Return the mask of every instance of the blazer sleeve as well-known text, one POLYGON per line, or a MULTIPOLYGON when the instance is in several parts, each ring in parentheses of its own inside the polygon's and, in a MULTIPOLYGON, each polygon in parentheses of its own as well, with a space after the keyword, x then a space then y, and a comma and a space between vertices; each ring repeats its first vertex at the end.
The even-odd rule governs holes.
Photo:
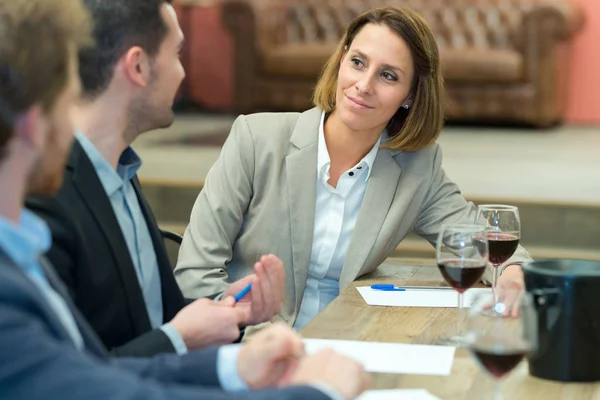
POLYGON ((245 116, 240 116, 235 121, 218 159, 207 175, 204 186, 193 207, 189 224, 185 232, 174 273, 184 296, 194 298, 211 296, 226 290, 228 274, 226 264, 232 260, 232 246, 242 227, 244 216, 252 196, 255 167, 255 149, 253 139, 245 116))
MULTIPOLYGON (((72 300, 76 305, 78 301, 75 291, 77 263, 81 263, 86 255, 80 253, 84 247, 79 244, 77 227, 55 199, 50 197, 29 197, 26 202, 26 206, 46 222, 52 234, 52 246, 47 254, 47 258, 65 286, 72 300)), ((155 329, 121 346, 109 349, 112 356, 119 357, 148 357, 165 352, 173 353, 175 350, 170 340, 162 330, 155 329)))
POLYGON ((171 341, 165 333, 160 329, 154 329, 120 346, 112 348, 109 352, 112 357, 150 357, 164 353, 174 353, 175 350, 171 341))
POLYGON ((33 312, 34 307, 20 308, 0 300, 0 383, 0 399, 67 398, 93 400, 110 399, 131 400, 196 400, 200 399, 221 400, 298 400, 303 399, 328 400, 327 396, 315 389, 307 387, 295 387, 279 390, 268 390, 245 393, 226 393, 221 390, 216 379, 216 351, 212 350, 191 354, 185 357, 171 356, 162 356, 151 359, 108 362, 79 351, 70 342, 57 340, 53 334, 53 329, 33 312))
MULTIPOLYGON (((437 238, 443 224, 462 223, 474 223, 477 215, 477 208, 473 203, 466 201, 457 185, 447 177, 442 167, 442 150, 436 143, 434 151, 432 173, 430 184, 424 203, 415 226, 415 232, 435 246, 437 238)), ((502 266, 501 272, 507 265, 524 263, 532 260, 529 253, 520 245, 514 255, 502 266)), ((483 281, 491 282, 491 270, 487 269, 483 281)))

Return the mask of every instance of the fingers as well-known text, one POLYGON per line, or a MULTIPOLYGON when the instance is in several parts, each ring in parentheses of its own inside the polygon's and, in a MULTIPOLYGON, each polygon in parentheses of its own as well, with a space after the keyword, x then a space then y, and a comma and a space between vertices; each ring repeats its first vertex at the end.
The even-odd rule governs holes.
POLYGON ((265 272, 269 279, 270 285, 270 291, 272 299, 270 315, 266 316, 269 318, 280 312, 284 297, 285 277, 285 272, 282 261, 274 255, 269 254, 262 257, 260 261, 265 268, 265 272))
MULTIPOLYGON (((249 294, 244 297, 244 301, 250 301, 249 308, 244 309, 246 316, 242 322, 249 325, 253 325, 262 322, 267 321, 280 312, 284 297, 285 275, 283 264, 280 259, 270 254, 262 256, 258 262, 254 265, 255 274, 247 277, 235 282, 232 286, 240 286, 240 290, 250 282, 252 285, 252 289, 249 294)), ((237 294, 228 289, 226 294, 233 295, 237 294)), ((242 308, 241 304, 237 305, 242 308)))
POLYGON ((513 304, 513 305, 511 314, 513 318, 518 318, 520 314, 520 301, 518 301, 513 304))
POLYGON ((229 296, 228 297, 222 298, 221 301, 217 302, 215 302, 217 305, 229 307, 233 307, 235 303, 235 299, 233 297, 229 296))
POLYGON ((276 277, 273 273, 275 270, 268 257, 262 257, 258 264, 256 269, 263 293, 264 307, 261 311, 260 319, 265 320, 270 318, 274 308, 276 307, 278 295, 275 293, 276 283, 276 277), (263 263, 262 259, 266 259, 266 263, 263 263))
POLYGON ((299 335, 292 329, 288 326, 282 323, 277 323, 273 325, 274 327, 274 334, 277 335, 276 346, 277 346, 276 353, 283 358, 290 358, 299 359, 305 355, 305 351, 304 344, 300 335, 299 335))
MULTIPOLYGON (((256 323, 260 318, 260 316, 266 305, 266 303, 263 294, 263 289, 262 285, 260 281, 259 274, 252 279, 251 300, 251 306, 250 310, 251 314, 249 323, 256 323)), ((262 267, 257 267, 258 263, 255 266, 255 270, 259 269, 262 267)))
POLYGON ((265 343, 272 348, 271 352, 282 358, 287 357, 300 357, 304 355, 304 345, 301 336, 286 324, 281 322, 275 322, 265 329, 257 333, 250 341, 256 342, 260 341, 265 343))
POLYGON ((277 387, 281 387, 289 385, 300 363, 300 359, 294 358, 282 363, 282 367, 285 371, 276 383, 277 387))
MULTIPOLYGON (((224 291, 223 297, 233 296, 234 297, 248 285, 252 280, 252 276, 253 278, 254 274, 247 276, 236 281, 229 285, 229 286, 225 292, 224 291)), ((247 295, 242 299, 249 299, 248 295, 247 295)))
POLYGON ((273 313, 279 313, 281 310, 281 306, 282 306, 285 294, 285 271, 283 263, 278 257, 272 256, 274 260, 273 269, 275 269, 277 279, 276 280, 275 293, 277 294, 276 303, 276 308, 273 313))
POLYGON ((504 303, 506 307, 502 315, 506 317, 519 317, 521 299, 523 294, 524 287, 520 282, 513 279, 508 278, 498 282, 499 300, 504 303))
POLYGON ((279 296, 279 301, 282 302, 284 297, 285 275, 285 271, 283 263, 279 258, 274 255, 270 254, 266 258, 271 262, 269 267, 271 272, 275 278, 276 292, 279 296))

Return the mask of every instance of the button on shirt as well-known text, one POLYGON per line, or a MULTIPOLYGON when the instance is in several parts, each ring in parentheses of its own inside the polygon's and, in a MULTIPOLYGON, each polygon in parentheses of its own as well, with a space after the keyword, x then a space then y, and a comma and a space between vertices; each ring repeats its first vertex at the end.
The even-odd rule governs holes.
POLYGON ((90 160, 97 174, 108 197, 125 239, 144 299, 151 325, 153 329, 160 328, 169 338, 178 354, 187 353, 187 348, 178 331, 169 323, 162 325, 163 317, 162 290, 157 258, 148 227, 140 206, 135 190, 131 181, 141 166, 141 160, 132 148, 127 148, 121 156, 116 171, 106 160, 87 137, 80 132, 76 132, 76 137, 90 160))
POLYGON ((28 210, 22 209, 19 225, 15 225, 12 221, 0 216, 0 246, 5 253, 33 282, 38 288, 64 327, 77 349, 83 349, 83 341, 80 331, 68 306, 64 300, 49 284, 39 262, 40 257, 50 249, 52 237, 49 229, 45 222, 28 210))
POLYGON ((356 165, 341 175, 335 188, 328 183, 330 176, 330 157, 328 152, 324 134, 324 112, 320 123, 318 141, 316 202, 313 241, 307 282, 298 316, 294 325, 295 329, 301 329, 336 297, 339 295, 339 280, 346 255, 376 155, 381 141, 381 137, 365 157, 356 165))

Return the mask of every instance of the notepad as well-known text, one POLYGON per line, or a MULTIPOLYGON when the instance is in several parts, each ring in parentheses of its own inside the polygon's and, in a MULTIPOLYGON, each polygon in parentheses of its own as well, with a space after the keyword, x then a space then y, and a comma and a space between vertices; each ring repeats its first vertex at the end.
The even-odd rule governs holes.
POLYGON ((306 353, 311 354, 323 349, 329 348, 361 363, 367 371, 377 373, 415 374, 422 375, 449 375, 454 361, 455 347, 372 342, 337 340, 313 339, 304 339, 306 353))
POLYGON ((375 390, 367 391, 357 398, 357 400, 440 400, 439 398, 433 395, 426 390, 422 389, 395 389, 391 390, 375 390))
MULTIPOLYGON (((409 288, 404 291, 384 291, 372 289, 366 285, 365 287, 357 287, 357 289, 367 304, 377 306, 421 307, 446 307, 450 308, 458 306, 458 294, 455 290, 443 288, 437 289, 425 289, 409 288)), ((491 289, 487 288, 473 288, 467 290, 464 294, 463 303, 464 307, 470 307, 476 295, 483 293, 491 293, 491 289)))

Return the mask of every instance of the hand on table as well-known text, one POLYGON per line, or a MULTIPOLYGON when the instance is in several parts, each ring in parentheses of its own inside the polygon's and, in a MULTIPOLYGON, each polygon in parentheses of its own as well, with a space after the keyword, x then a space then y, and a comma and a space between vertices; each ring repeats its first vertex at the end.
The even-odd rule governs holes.
POLYGON ((282 385, 289 381, 297 367, 300 359, 304 356, 304 345, 300 336, 284 323, 277 322, 252 336, 240 351, 238 358, 238 370, 241 377, 251 389, 258 389, 282 385))
POLYGON ((323 350, 313 355, 305 355, 301 337, 284 323, 276 323, 256 334, 241 348, 238 358, 238 371, 241 377, 251 389, 258 389, 275 386, 305 385, 324 384, 348 400, 354 399, 370 386, 370 377, 359 363, 344 356, 338 354, 331 350, 323 350))
POLYGON ((324 349, 310 356, 306 356, 300 363, 290 383, 293 385, 306 385, 322 383, 333 389, 346 400, 353 400, 370 387, 371 383, 371 378, 360 363, 337 353, 329 349, 324 349))

